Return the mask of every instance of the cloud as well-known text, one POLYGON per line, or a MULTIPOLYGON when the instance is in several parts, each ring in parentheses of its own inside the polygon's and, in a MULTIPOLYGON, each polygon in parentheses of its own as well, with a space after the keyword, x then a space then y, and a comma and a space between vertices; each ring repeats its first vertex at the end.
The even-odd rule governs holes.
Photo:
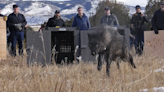
POLYGON ((116 0, 122 2, 123 2, 127 5, 135 6, 138 5, 145 7, 147 4, 147 0, 116 0))

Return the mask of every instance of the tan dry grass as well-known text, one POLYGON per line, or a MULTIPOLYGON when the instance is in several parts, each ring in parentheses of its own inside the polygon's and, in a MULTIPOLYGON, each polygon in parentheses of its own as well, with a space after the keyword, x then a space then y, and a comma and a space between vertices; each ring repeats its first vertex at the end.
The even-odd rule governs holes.
POLYGON ((127 63, 122 62, 121 64, 121 68, 119 71, 117 68, 116 63, 112 63, 110 73, 111 77, 109 79, 106 75, 106 72, 105 63, 101 72, 97 71, 97 65, 95 64, 90 64, 82 63, 78 65, 77 64, 66 66, 62 66, 58 67, 54 65, 43 67, 35 65, 31 67, 26 66, 26 62, 25 58, 18 57, 15 59, 8 57, 8 59, 0 62, 0 92, 139 92, 141 88, 142 89, 150 89, 154 87, 163 87, 164 85, 164 72, 154 72, 154 70, 161 68, 164 64, 164 58, 162 58, 158 56, 155 56, 151 55, 153 56, 134 57, 134 60, 137 67, 137 69, 134 69, 130 67, 127 63))

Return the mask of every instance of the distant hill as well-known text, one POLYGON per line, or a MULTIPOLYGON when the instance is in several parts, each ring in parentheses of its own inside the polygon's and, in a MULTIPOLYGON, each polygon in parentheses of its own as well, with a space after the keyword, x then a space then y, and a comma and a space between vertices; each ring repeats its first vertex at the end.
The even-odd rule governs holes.
MULTIPOLYGON (((96 8, 101 0, 79 0, 61 1, 11 1, 13 0, 8 1, 4 0, 0 0, 0 6, 2 9, 2 14, 7 15, 13 12, 12 7, 13 4, 18 4, 20 8, 21 14, 22 12, 25 16, 27 20, 29 25, 39 25, 47 21, 48 19, 49 18, 54 16, 54 12, 57 10, 60 10, 63 19, 66 20, 70 19, 75 16, 77 12, 77 8, 80 6, 84 8, 84 11, 87 16, 91 16, 91 14, 95 14, 96 12, 96 8)), ((126 6, 130 8, 129 16, 135 12, 135 10, 134 6, 126 6)), ((145 9, 143 6, 142 11, 146 10, 145 9)))

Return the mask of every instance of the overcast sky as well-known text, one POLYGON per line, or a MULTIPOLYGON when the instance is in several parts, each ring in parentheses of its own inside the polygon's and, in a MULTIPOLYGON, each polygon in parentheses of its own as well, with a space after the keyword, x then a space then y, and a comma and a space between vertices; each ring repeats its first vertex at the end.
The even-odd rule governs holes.
POLYGON ((147 4, 147 0, 116 0, 119 1, 123 2, 127 5, 131 5, 134 6, 138 5, 143 6, 145 7, 147 4))

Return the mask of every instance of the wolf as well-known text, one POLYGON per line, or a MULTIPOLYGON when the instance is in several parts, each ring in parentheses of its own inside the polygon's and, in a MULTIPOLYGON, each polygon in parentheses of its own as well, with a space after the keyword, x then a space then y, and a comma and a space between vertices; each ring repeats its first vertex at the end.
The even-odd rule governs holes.
MULTIPOLYGON (((106 62, 106 75, 110 77, 109 73, 110 69, 111 62, 116 60, 118 58, 122 59, 123 61, 127 62, 134 68, 136 68, 135 64, 134 64, 132 55, 130 53, 124 36, 119 34, 118 31, 119 30, 115 27, 113 27, 103 24, 95 28, 94 29, 91 33, 88 33, 88 37, 89 43, 88 41, 89 48, 91 52, 92 55, 94 56, 98 55, 98 64, 97 69, 100 71, 102 68, 102 58, 103 56, 106 62)), ((120 68, 119 63, 118 61, 117 64, 118 69, 120 68)))

